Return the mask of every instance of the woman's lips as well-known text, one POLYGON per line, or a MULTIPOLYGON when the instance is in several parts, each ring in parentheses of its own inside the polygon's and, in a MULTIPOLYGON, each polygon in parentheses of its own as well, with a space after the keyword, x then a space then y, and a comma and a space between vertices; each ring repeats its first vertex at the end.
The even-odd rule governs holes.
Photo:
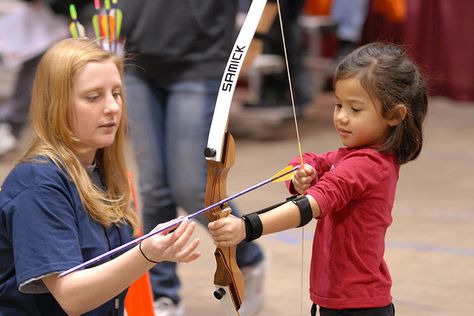
POLYGON ((99 127, 103 127, 110 128, 108 127, 113 127, 117 124, 114 122, 108 122, 110 123, 106 123, 99 126, 99 127))

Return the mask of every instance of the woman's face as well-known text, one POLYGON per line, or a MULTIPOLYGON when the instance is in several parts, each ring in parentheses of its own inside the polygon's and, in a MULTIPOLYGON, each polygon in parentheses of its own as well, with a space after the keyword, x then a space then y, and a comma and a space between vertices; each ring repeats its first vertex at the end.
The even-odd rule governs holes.
POLYGON ((97 150, 109 146, 113 143, 120 120, 122 111, 122 82, 119 71, 112 60, 110 59, 100 62, 90 62, 73 77, 72 99, 71 102, 72 108, 70 120, 75 137, 80 141, 79 158, 84 164, 92 164, 97 150))
POLYGON ((380 144, 384 143, 389 134, 390 126, 388 120, 383 117, 380 103, 369 96, 367 92, 362 86, 358 78, 350 78, 337 81, 335 85, 335 94, 338 101, 335 107, 333 117, 333 122, 343 144, 349 148, 356 148, 380 144))

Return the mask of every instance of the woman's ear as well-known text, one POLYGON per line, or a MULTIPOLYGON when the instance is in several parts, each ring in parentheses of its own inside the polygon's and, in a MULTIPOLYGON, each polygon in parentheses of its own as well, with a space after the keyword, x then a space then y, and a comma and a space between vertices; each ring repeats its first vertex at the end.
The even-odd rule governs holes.
POLYGON ((408 110, 405 104, 397 104, 391 111, 389 115, 389 119, 387 121, 390 127, 391 126, 396 126, 400 124, 404 119, 406 115, 408 110))

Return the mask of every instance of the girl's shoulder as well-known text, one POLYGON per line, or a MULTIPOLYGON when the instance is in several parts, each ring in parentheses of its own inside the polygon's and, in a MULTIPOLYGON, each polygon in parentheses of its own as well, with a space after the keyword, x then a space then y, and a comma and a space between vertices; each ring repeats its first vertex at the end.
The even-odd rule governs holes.
POLYGON ((391 154, 382 153, 373 148, 366 147, 368 148, 360 148, 354 149, 342 148, 337 151, 337 156, 334 162, 334 167, 336 167, 349 170, 362 176, 369 174, 376 174, 381 177, 386 177, 389 175, 398 175, 399 170, 399 166, 396 161, 396 157, 391 154), (375 170, 378 171, 374 173, 375 170))
POLYGON ((368 162, 379 163, 385 164, 386 163, 392 164, 396 164, 396 158, 394 154, 383 153, 379 152, 376 148, 370 147, 365 147, 363 148, 341 148, 333 154, 337 157, 334 159, 338 160, 355 159, 353 158, 367 159, 368 162))

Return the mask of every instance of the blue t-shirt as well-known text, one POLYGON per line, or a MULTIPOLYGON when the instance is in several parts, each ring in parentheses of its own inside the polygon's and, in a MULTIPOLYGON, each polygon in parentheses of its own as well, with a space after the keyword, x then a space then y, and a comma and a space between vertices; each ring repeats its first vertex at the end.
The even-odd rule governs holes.
MULTIPOLYGON (((19 163, 3 182, 0 193, 0 316, 13 315, 66 315, 40 279, 47 275, 66 270, 104 253, 131 240, 132 236, 130 226, 126 225, 105 227, 91 218, 82 205, 76 186, 64 172, 48 159, 43 162, 19 163)), ((84 315, 115 315, 114 299, 84 315)), ((119 296, 120 302, 119 315, 123 314, 125 291, 119 296)))

